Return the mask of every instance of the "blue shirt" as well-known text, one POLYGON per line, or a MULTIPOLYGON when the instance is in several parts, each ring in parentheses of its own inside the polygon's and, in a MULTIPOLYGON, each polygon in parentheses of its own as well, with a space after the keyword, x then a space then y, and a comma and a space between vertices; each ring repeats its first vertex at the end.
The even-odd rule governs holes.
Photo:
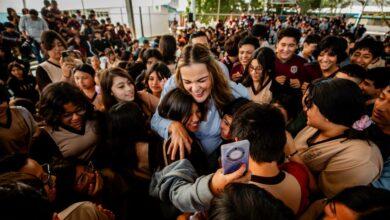
POLYGON ((379 179, 373 182, 372 185, 377 188, 381 188, 383 189, 390 190, 390 157, 388 157, 384 164, 383 168, 382 173, 379 179))
MULTIPOLYGON (((215 104, 213 100, 210 100, 209 106, 207 114, 207 120, 200 123, 199 131, 196 132, 195 135, 201 143, 203 147, 203 151, 209 156, 214 150, 218 148, 222 141, 220 135, 220 127, 221 117, 219 114, 215 104)), ((151 128, 155 131, 161 136, 166 139, 169 138, 168 129, 172 121, 161 117, 158 113, 158 111, 156 111, 153 116, 151 122, 151 128)), ((229 85, 232 91, 232 95, 236 98, 243 97, 249 99, 249 95, 247 89, 243 85, 235 83, 229 80, 228 81, 229 85)), ((165 84, 161 96, 160 101, 164 97, 166 93, 173 89, 177 87, 175 80, 174 75, 172 75, 165 84)))

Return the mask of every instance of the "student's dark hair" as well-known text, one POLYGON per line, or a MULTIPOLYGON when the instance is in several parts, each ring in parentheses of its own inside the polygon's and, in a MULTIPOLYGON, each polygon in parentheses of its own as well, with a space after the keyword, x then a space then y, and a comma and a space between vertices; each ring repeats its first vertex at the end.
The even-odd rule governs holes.
POLYGON ((92 76, 93 79, 95 76, 95 71, 91 65, 87 64, 79 64, 81 65, 77 65, 73 70, 73 74, 74 73, 77 71, 83 72, 87 73, 92 76))
POLYGON ((127 69, 125 68, 128 66, 129 62, 125 61, 119 61, 116 65, 116 67, 123 69, 127 69))
POLYGON ((294 28, 290 27, 287 28, 283 29, 282 29, 278 32, 277 37, 278 41, 285 37, 289 37, 294 38, 297 44, 299 43, 301 37, 301 33, 299 29, 294 28))
POLYGON ((316 105, 321 113, 325 117, 331 122, 337 124, 346 126, 350 128, 352 127, 353 123, 360 119, 365 113, 365 109, 364 98, 362 92, 356 83, 346 79, 334 78, 336 79, 323 79, 315 81, 308 86, 307 95, 304 100, 304 104, 308 109, 314 104, 316 105))
POLYGON ((387 213, 389 213, 390 207, 390 191, 383 189, 373 187, 369 186, 357 186, 345 189, 339 193, 330 200, 332 202, 340 203, 346 206, 357 214, 358 219, 378 219, 376 218, 368 218, 368 216, 373 215, 379 211, 383 211, 387 210, 387 213))
POLYGON ((163 35, 160 39, 159 45, 159 49, 161 53, 163 58, 163 62, 164 62, 168 65, 170 64, 175 63, 176 57, 176 50, 177 50, 176 46, 176 42, 175 38, 171 35, 163 35))
POLYGON ((61 35, 60 35, 56 32, 52 30, 46 30, 48 31, 44 31, 41 36, 41 44, 44 50, 47 51, 48 51, 54 48, 54 42, 56 39, 65 47, 63 48, 67 48, 67 44, 65 40, 63 39, 61 35))
MULTIPOLYGON (((113 81, 115 77, 122 77, 128 79, 135 89, 135 84, 133 79, 124 69, 116 67, 115 67, 104 70, 103 73, 102 71, 100 86, 101 86, 103 103, 106 110, 107 111, 114 105, 118 102, 112 93, 111 88, 113 84, 113 81)), ((135 100, 138 104, 138 97, 136 92, 135 95, 135 100)))
POLYGON ((355 35, 353 33, 349 32, 346 32, 342 34, 339 36, 346 38, 351 42, 349 43, 354 43, 356 40, 355 35))
POLYGON ((235 34, 239 36, 239 39, 242 39, 250 35, 250 32, 247 30, 243 30, 235 34))
POLYGON ((51 220, 54 212, 45 194, 43 183, 36 177, 28 174, 12 172, 0 175, 0 219, 31 219, 32 216, 34 219, 51 220))
POLYGON ((296 95, 296 94, 287 93, 283 93, 276 96, 275 97, 272 102, 278 104, 286 110, 288 120, 293 119, 295 119, 297 116, 302 110, 301 97, 296 95))
POLYGON ((321 41, 321 37, 319 35, 315 34, 312 34, 308 35, 305 39, 304 43, 311 44, 317 44, 321 41))
POLYGON ((364 77, 364 79, 367 79, 373 81, 373 83, 376 89, 383 89, 390 85, 390 76, 389 71, 390 73, 390 67, 378 67, 367 70, 367 71, 364 77))
POLYGON ((145 65, 147 64, 147 60, 151 58, 155 58, 160 61, 164 60, 162 55, 158 49, 154 49, 152 48, 150 49, 146 49, 148 50, 144 51, 142 58, 142 60, 145 65))
POLYGON ((256 49, 260 47, 260 45, 258 39, 252 36, 248 36, 244 38, 239 41, 238 47, 240 48, 244 45, 248 45, 248 44, 253 46, 256 49))
POLYGON ((197 32, 192 33, 190 37, 190 42, 194 39, 200 37, 206 37, 208 40, 208 38, 205 32, 201 31, 197 31, 197 32))
POLYGON ((72 204, 79 201, 88 200, 88 198, 84 197, 75 191, 74 187, 76 183, 76 169, 77 165, 84 165, 79 161, 75 160, 59 160, 55 162, 52 166, 53 173, 56 177, 56 200, 55 207, 56 211, 60 211, 72 204))
POLYGON ((161 117, 172 120, 183 122, 184 125, 187 122, 191 115, 192 109, 192 104, 197 104, 202 112, 202 116, 204 116, 202 109, 202 104, 198 104, 196 102, 191 95, 188 94, 177 88, 168 92, 161 101, 160 105, 158 107, 158 112, 161 117))
POLYGON ((125 61, 129 61, 129 59, 134 55, 129 51, 122 51, 120 54, 120 60, 125 61))
POLYGON ((345 66, 344 66, 337 71, 340 72, 341 72, 346 74, 352 77, 358 78, 362 80, 365 76, 366 74, 366 70, 362 66, 355 64, 349 64, 345 66))
POLYGON ((140 48, 139 51, 137 59, 140 59, 141 61, 144 60, 143 55, 144 57, 144 52, 149 49, 144 48, 140 48))
POLYGON ((277 199, 271 194, 265 190, 253 184, 233 183, 226 187, 222 194, 213 198, 209 211, 208 216, 210 220, 237 220, 242 219, 251 220, 264 219, 287 220, 295 219, 293 211, 284 204, 281 200, 277 199))
POLYGON ((351 54, 357 50, 368 50, 372 55, 374 59, 380 57, 382 54, 384 50, 383 43, 374 39, 373 37, 368 36, 356 42, 352 52, 351 53, 351 54))
POLYGON ((239 38, 237 35, 233 35, 235 36, 232 36, 225 41, 224 48, 228 56, 237 56, 238 54, 238 43, 240 39, 239 38))
POLYGON ((14 29, 15 27, 15 25, 13 23, 9 22, 5 22, 4 24, 4 28, 10 28, 14 29))
POLYGON ((157 63, 153 65, 149 71, 145 74, 145 86, 146 90, 150 93, 152 92, 149 87, 148 82, 148 80, 150 76, 154 71, 159 79, 159 80, 166 79, 166 80, 170 78, 171 74, 171 73, 167 65, 162 62, 157 62, 157 63))
MULTIPOLYGON (((263 69, 261 74, 260 81, 260 82, 257 88, 254 88, 253 81, 251 75, 247 72, 242 84, 247 87, 251 87, 252 91, 256 94, 257 94, 263 90, 274 77, 275 75, 275 62, 276 56, 273 50, 267 47, 257 49, 252 56, 252 60, 256 59, 258 63, 262 68, 263 69), (267 81, 266 77, 268 77, 267 81)), ((245 71, 249 71, 247 67, 245 71)), ((251 65, 251 62, 248 64, 251 65)))
POLYGON ((10 100, 10 95, 8 90, 7 87, 1 84, 0 85, 0 103, 3 103, 5 101, 8 103, 10 100))
POLYGON ((0 159, 0 174, 13 171, 16 172, 20 170, 22 168, 27 164, 28 156, 27 154, 18 153, 14 153, 14 154, 7 155, 0 159))
POLYGON ((241 140, 247 139, 251 143, 250 151, 250 155, 253 160, 257 162, 267 162, 278 161, 283 155, 283 149, 286 142, 285 127, 285 122, 282 114, 279 109, 271 105, 262 105, 254 103, 248 103, 240 108, 240 109, 233 117, 233 121, 230 129, 232 137, 236 137, 241 140))
POLYGON ((224 106, 222 110, 224 116, 225 114, 232 116, 243 106, 246 104, 251 102, 251 101, 245 98, 242 97, 235 99, 224 106))
POLYGON ((12 15, 10 14, 15 11, 13 8, 7 8, 7 11, 8 15, 12 15))
POLYGON ((133 63, 128 63, 126 67, 127 72, 129 76, 131 76, 132 79, 137 79, 138 76, 146 69, 146 65, 142 62, 131 62, 133 63))
MULTIPOLYGON (((113 160, 113 168, 116 170, 122 170, 130 168, 132 172, 137 168, 138 160, 135 146, 136 142, 148 142, 152 141, 152 137, 149 132, 147 118, 139 105, 134 102, 120 102, 111 107, 108 112, 108 142, 110 146, 113 160), (122 164, 124 157, 130 157, 130 160, 126 161, 126 164, 122 164)), ((150 164, 156 161, 149 161, 150 164)))
POLYGON ((23 107, 29 111, 33 116, 36 115, 36 102, 35 104, 32 100, 25 98, 21 98, 17 97, 19 98, 14 98, 11 104, 11 106, 19 106, 23 107))
POLYGON ((347 58, 346 50, 348 45, 346 40, 340 37, 334 36, 326 36, 319 44, 317 50, 317 56, 319 56, 321 52, 323 52, 328 53, 333 56, 337 56, 337 63, 341 62, 347 58))
POLYGON ((257 24, 252 27, 251 34, 255 37, 257 37, 261 39, 265 39, 267 38, 268 30, 267 26, 263 24, 257 24))
POLYGON ((30 15, 38 16, 38 11, 34 9, 30 9, 29 12, 30 15))
POLYGON ((4 180, 15 181, 26 184, 32 187, 36 190, 44 197, 46 197, 47 196, 45 191, 44 188, 44 183, 39 178, 34 175, 26 173, 14 171, 9 171, 11 172, 7 172, 0 175, 0 182, 4 182, 4 180))
POLYGON ((86 109, 85 119, 91 119, 93 116, 94 107, 88 100, 84 93, 74 86, 69 83, 65 82, 58 82, 47 85, 42 92, 38 106, 38 112, 41 117, 45 120, 46 124, 56 129, 61 125, 61 118, 63 113, 65 113, 63 105, 71 103, 78 109, 86 109))

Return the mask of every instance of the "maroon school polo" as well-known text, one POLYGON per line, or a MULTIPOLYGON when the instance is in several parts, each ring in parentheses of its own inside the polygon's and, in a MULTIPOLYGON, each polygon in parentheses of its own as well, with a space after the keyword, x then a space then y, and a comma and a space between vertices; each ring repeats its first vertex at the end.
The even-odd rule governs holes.
POLYGON ((306 73, 304 65, 307 61, 297 55, 293 55, 291 59, 284 63, 282 63, 277 57, 275 60, 275 70, 276 76, 278 76, 283 75, 287 77, 287 81, 291 79, 298 79, 302 82, 308 80, 306 76, 306 73))

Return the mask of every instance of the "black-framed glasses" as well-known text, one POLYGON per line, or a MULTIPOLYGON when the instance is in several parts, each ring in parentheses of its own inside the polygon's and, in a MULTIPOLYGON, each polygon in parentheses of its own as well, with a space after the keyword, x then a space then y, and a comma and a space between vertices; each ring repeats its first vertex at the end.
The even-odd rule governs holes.
POLYGON ((50 164, 46 163, 44 164, 41 165, 41 166, 44 172, 43 173, 40 178, 42 182, 46 185, 48 185, 51 189, 55 184, 53 178, 52 172, 51 169, 50 164))
POLYGON ((77 110, 74 112, 67 112, 63 114, 63 118, 65 119, 69 119, 69 118, 73 117, 73 114, 77 114, 79 116, 84 116, 86 113, 86 109, 84 108, 77 110))
POLYGON ((85 168, 85 171, 78 177, 76 181, 77 185, 84 185, 88 183, 89 179, 88 173, 89 174, 94 174, 96 170, 94 166, 92 161, 90 161, 87 166, 83 167, 85 168))
POLYGON ((249 67, 249 71, 253 71, 253 70, 257 72, 262 72, 263 70, 264 69, 260 66, 255 67, 251 65, 249 65, 248 69, 249 67))

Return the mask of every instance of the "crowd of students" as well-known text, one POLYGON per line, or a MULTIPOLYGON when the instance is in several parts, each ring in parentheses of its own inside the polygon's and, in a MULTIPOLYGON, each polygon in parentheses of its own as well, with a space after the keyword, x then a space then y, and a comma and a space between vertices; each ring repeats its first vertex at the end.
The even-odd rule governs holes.
POLYGON ((132 40, 131 33, 125 25, 113 25, 109 18, 98 21, 93 10, 88 16, 59 10, 56 2, 44 1, 40 19, 36 10, 23 10, 24 15, 20 18, 13 9, 9 9, 9 22, 0 25, 0 62, 0 219, 7 219, 139 219, 385 219, 390 213, 390 37, 383 40, 364 34, 363 26, 353 30, 342 17, 318 19, 310 16, 290 15, 285 18, 274 15, 250 16, 218 23, 215 28, 190 26, 171 35, 159 36, 151 42, 132 40), (221 145, 247 139, 250 143, 249 161, 233 173, 224 174, 221 164, 221 145), (34 75, 30 67, 32 58, 39 63, 34 75))

